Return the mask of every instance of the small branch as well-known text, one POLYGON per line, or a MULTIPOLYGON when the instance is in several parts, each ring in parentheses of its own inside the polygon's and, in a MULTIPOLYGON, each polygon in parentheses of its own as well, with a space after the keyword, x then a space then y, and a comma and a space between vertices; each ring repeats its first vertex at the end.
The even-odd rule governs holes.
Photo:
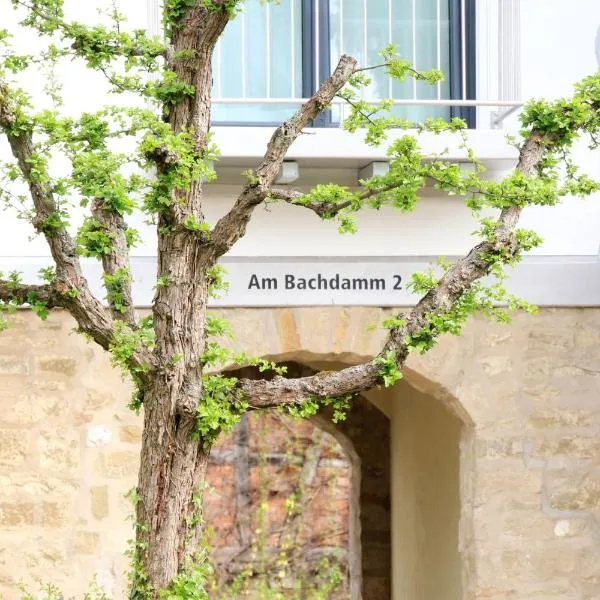
MULTIPOLYGON (((269 194, 270 198, 283 201, 295 206, 303 207, 313 211, 322 218, 331 218, 335 216, 344 209, 352 205, 351 200, 334 203, 317 201, 309 202, 301 201, 307 195, 298 191, 279 188, 273 188, 269 194)), ((403 184, 391 184, 376 190, 364 189, 358 196, 359 201, 363 201, 379 194, 389 192, 403 184)))
POLYGON ((356 68, 356 60, 349 56, 343 55, 332 75, 322 84, 318 90, 291 118, 276 129, 272 136, 263 159, 254 173, 254 181, 246 185, 231 210, 218 221, 212 233, 211 242, 207 246, 207 263, 211 264, 224 254, 244 235, 246 227, 254 209, 266 199, 277 176, 289 148, 305 127, 309 125, 320 112, 328 106, 335 95, 345 84, 356 68))
MULTIPOLYGON (((85 279, 75 245, 65 226, 48 228, 47 222, 60 212, 49 183, 44 182, 33 170, 32 164, 36 164, 37 149, 34 145, 31 128, 23 128, 13 131, 17 118, 24 118, 12 101, 10 91, 6 83, 0 80, 0 130, 4 131, 13 154, 24 178, 28 185, 34 208, 33 224, 37 231, 44 234, 56 266, 56 281, 53 287, 63 295, 62 306, 69 310, 83 332, 87 333, 104 349, 110 348, 114 333, 114 322, 112 316, 98 299, 93 296, 85 279)), ((152 364, 151 354, 140 349, 131 359, 132 364, 139 365, 152 364)))
POLYGON ((125 270, 128 275, 126 282, 122 287, 121 291, 120 306, 116 306, 109 298, 109 303, 114 319, 126 321, 132 328, 136 328, 137 324, 132 296, 132 289, 131 272, 129 256, 129 250, 126 237, 127 226, 122 215, 114 211, 106 209, 103 202, 97 199, 92 204, 91 208, 94 218, 103 225, 111 237, 111 249, 102 256, 103 269, 105 274, 113 276, 120 271, 125 270))
MULTIPOLYGON (((73 39, 71 24, 67 23, 60 18, 48 13, 29 3, 23 0, 13 0, 14 4, 23 7, 40 18, 58 28, 63 34, 67 38, 73 39)), ((168 55, 167 48, 150 54, 145 50, 140 47, 132 47, 124 48, 117 43, 109 43, 106 48, 113 51, 115 55, 136 57, 149 56, 156 58, 162 57, 166 59, 168 55)), ((70 48, 76 52, 80 51, 82 48, 81 40, 75 39, 70 48)), ((116 35, 120 36, 120 28, 118 22, 115 31, 116 35)))
POLYGON ((31 298, 37 301, 43 302, 46 308, 66 307, 67 302, 65 296, 58 291, 53 285, 31 285, 11 282, 6 280, 0 280, 0 301, 8 303, 11 302, 21 305, 28 303, 31 298))
POLYGON ((376 69, 381 68, 388 66, 389 63, 381 63, 379 64, 366 67, 356 68, 354 71, 354 73, 362 72, 376 69))
POLYGON ((347 201, 333 204, 325 202, 301 202, 300 200, 307 195, 297 191, 278 188, 273 188, 268 196, 275 200, 281 200, 293 205, 302 207, 311 210, 322 218, 330 218, 334 216, 343 209, 351 205, 351 201, 347 201))

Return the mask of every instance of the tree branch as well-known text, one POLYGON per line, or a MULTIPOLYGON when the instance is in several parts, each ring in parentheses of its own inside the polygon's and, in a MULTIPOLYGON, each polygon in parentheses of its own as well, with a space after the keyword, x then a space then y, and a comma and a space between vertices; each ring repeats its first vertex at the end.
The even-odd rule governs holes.
POLYGON ((343 209, 353 204, 349 201, 336 203, 331 203, 315 201, 311 202, 301 201, 306 195, 300 191, 288 190, 280 188, 273 188, 269 194, 269 198, 284 201, 295 206, 299 206, 314 211, 320 218, 329 218, 334 216, 343 209))
POLYGON ((107 231, 111 238, 111 246, 109 251, 102 255, 102 262, 104 273, 110 276, 114 276, 120 273, 124 276, 123 281, 120 285, 120 300, 118 306, 109 296, 108 300, 114 319, 126 321, 133 329, 137 324, 132 296, 132 286, 128 244, 126 237, 127 226, 122 215, 112 210, 106 210, 102 201, 97 199, 92 203, 91 210, 94 217, 107 231))
POLYGON ((7 280, 0 280, 0 301, 8 303, 13 302, 19 305, 25 304, 33 300, 43 302, 46 308, 65 307, 65 297, 52 285, 32 285, 17 283, 7 280))
POLYGON ((253 174, 253 180, 245 186, 229 213, 218 221, 212 233, 210 242, 207 246, 207 257, 210 265, 225 253, 244 235, 246 227, 254 209, 266 199, 275 180, 290 146, 306 126, 310 124, 322 110, 328 106, 335 95, 345 84, 356 68, 356 60, 348 55, 343 55, 332 75, 321 85, 316 93, 288 120, 276 129, 270 140, 265 154, 260 164, 253 174))
MULTIPOLYGON (((419 332, 427 323, 427 316, 448 310, 463 293, 469 290, 473 283, 489 274, 491 266, 488 257, 502 251, 506 257, 515 256, 519 250, 514 231, 522 209, 518 206, 511 206, 501 211, 492 241, 484 241, 473 248, 468 254, 458 261, 442 276, 437 286, 427 293, 408 313, 402 327, 391 330, 388 340, 378 357, 383 357, 390 351, 394 353, 397 366, 401 368, 408 356, 407 340, 419 332)), ((270 380, 239 379, 238 386, 250 405, 257 408, 272 407, 297 403, 311 396, 326 397, 337 397, 359 393, 381 384, 381 377, 378 366, 372 361, 337 371, 318 373, 313 376, 289 379, 277 376, 270 380)), ((540 136, 533 131, 521 147, 517 170, 534 177, 544 154, 544 146, 540 136)))
MULTIPOLYGON (((319 216, 323 218, 330 218, 336 215, 342 210, 350 206, 354 203, 350 200, 333 203, 322 201, 316 201, 306 202, 303 198, 307 197, 304 193, 294 190, 289 190, 281 188, 273 188, 268 195, 271 199, 283 201, 293 205, 303 207, 313 211, 319 216)), ((382 193, 385 193, 402 186, 402 183, 394 183, 378 189, 364 189, 358 196, 358 201, 363 201, 382 193)))
MULTIPOLYGON (((0 81, 0 128, 6 134, 11 150, 28 185, 34 208, 33 224, 37 231, 44 234, 56 266, 56 281, 52 287, 62 295, 61 306, 66 307, 78 323, 81 330, 90 335, 103 349, 109 349, 113 336, 114 322, 110 314, 100 301, 93 296, 83 273, 74 242, 64 225, 49 227, 50 220, 60 214, 50 185, 34 169, 34 165, 39 162, 32 136, 32 128, 11 98, 10 90, 5 82, 0 81)), ((131 360, 140 364, 149 362, 149 356, 136 355, 131 360)))

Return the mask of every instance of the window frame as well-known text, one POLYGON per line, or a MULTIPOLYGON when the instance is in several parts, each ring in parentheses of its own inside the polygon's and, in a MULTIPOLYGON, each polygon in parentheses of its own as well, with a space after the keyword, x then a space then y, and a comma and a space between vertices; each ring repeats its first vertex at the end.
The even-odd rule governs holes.
MULTIPOLYGON (((476 0, 446 0, 449 5, 449 41, 450 71, 448 75, 450 82, 450 99, 476 99, 476 0), (464 23, 466 31, 464 38, 466 48, 462 47, 463 37, 462 33, 463 21, 461 17, 463 6, 465 13, 464 23), (463 51, 465 59, 465 69, 463 73, 463 51), (464 88, 467 98, 462 98, 464 88), (463 86, 463 77, 467 78, 463 86)), ((317 91, 317 72, 321 83, 331 74, 330 45, 330 0, 301 0, 301 38, 302 98, 309 98, 317 91), (318 41, 316 38, 317 28, 318 17, 318 41), (315 52, 318 43, 319 53, 315 52)), ((465 120, 469 129, 476 128, 476 107, 450 107, 450 118, 459 117, 465 120)), ((253 121, 213 121, 212 126, 270 127, 278 126, 281 122, 253 121)), ((339 122, 333 121, 331 111, 327 110, 320 113, 310 126, 318 128, 339 127, 339 122)))

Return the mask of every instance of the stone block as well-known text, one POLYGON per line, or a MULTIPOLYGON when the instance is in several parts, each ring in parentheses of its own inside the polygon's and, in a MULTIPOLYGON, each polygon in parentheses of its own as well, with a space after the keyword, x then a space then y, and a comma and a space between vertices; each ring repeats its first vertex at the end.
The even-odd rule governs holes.
POLYGON ((121 426, 119 430, 119 437, 120 441, 127 443, 140 444, 142 437, 142 427, 135 425, 131 425, 127 426, 121 426))
POLYGON ((513 362, 510 356, 503 355, 501 356, 490 356, 482 358, 479 362, 482 366, 485 373, 488 377, 493 377, 499 375, 504 375, 512 371, 513 367, 513 362))
POLYGON ((23 464, 26 460, 29 443, 29 433, 27 430, 13 429, 0 429, 0 465, 5 465, 13 467, 23 464))
POLYGON ((73 472, 79 468, 80 460, 80 446, 79 439, 75 437, 78 432, 62 427, 52 431, 44 432, 38 440, 38 444, 40 465, 42 468, 57 472, 73 472))
POLYGON ((590 410, 562 408, 541 408, 530 413, 527 419, 528 426, 535 429, 545 429, 581 427, 585 427, 591 424, 593 419, 594 413, 590 410))
POLYGON ((90 494, 91 512, 93 517, 98 520, 108 517, 109 511, 108 486, 104 485, 105 486, 95 486, 90 489, 90 494))
POLYGON ((67 504, 63 502, 62 503, 54 502, 41 502, 41 524, 45 527, 63 527, 69 524, 70 520, 69 515, 69 508, 67 504))
POLYGON ((11 527, 17 527, 25 525, 32 525, 34 522, 34 504, 25 502, 13 503, 4 503, 0 503, 0 526, 11 527))
POLYGON ((98 553, 100 542, 100 536, 97 532, 85 531, 77 531, 75 535, 75 552, 78 554, 83 554, 94 555, 98 553))
POLYGON ((26 376, 29 372, 29 366, 28 361, 25 357, 21 357, 13 354, 7 355, 0 354, 0 375, 15 375, 26 376))
POLYGON ((104 455, 104 468, 103 470, 107 477, 112 478, 132 477, 137 475, 139 466, 140 456, 139 451, 122 450, 118 451, 108 452, 104 455))
POLYGON ((46 357, 42 358, 38 358, 37 363, 38 369, 43 372, 62 375, 69 377, 74 376, 77 368, 77 363, 76 359, 67 357, 46 357))
POLYGON ((578 459, 585 459, 589 458, 600 457, 600 438, 596 436, 592 437, 568 436, 563 437, 542 439, 536 441, 532 449, 532 456, 549 457, 562 455, 578 459))
POLYGON ((564 469, 557 471, 547 472, 545 477, 548 499, 552 508, 559 510, 572 511, 593 509, 600 508, 600 477, 595 477, 588 473, 564 469))
POLYGON ((5 411, 1 417, 4 422, 14 424, 30 425, 49 418, 60 416, 67 404, 61 399, 55 396, 25 393, 11 398, 10 408, 5 411))

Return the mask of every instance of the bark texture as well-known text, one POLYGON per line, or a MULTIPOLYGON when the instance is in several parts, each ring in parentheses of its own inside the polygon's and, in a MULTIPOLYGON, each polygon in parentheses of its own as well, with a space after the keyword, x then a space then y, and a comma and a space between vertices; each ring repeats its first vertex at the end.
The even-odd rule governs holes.
MULTIPOLYGON (((193 436, 197 406, 202 394, 202 371, 200 359, 204 351, 204 336, 208 287, 202 240, 182 226, 183 220, 191 215, 198 222, 203 220, 201 183, 197 181, 188 189, 174 190, 170 209, 160 215, 158 225, 158 276, 168 281, 168 285, 158 287, 154 301, 153 314, 156 339, 154 354, 155 364, 160 365, 153 373, 144 397, 144 427, 138 488, 137 521, 147 527, 143 540, 142 565, 154 590, 166 588, 196 550, 200 524, 190 524, 195 510, 194 495, 203 481, 208 459, 208 449, 203 449, 202 442, 193 436)), ((210 121, 211 62, 213 49, 228 20, 226 12, 208 12, 198 4, 187 11, 180 27, 175 30, 172 40, 174 55, 192 57, 174 60, 172 65, 179 78, 196 89, 195 95, 187 97, 171 108, 167 116, 173 132, 194 131, 197 153, 205 147, 210 121)), ((158 159, 157 169, 166 168, 158 159)))

